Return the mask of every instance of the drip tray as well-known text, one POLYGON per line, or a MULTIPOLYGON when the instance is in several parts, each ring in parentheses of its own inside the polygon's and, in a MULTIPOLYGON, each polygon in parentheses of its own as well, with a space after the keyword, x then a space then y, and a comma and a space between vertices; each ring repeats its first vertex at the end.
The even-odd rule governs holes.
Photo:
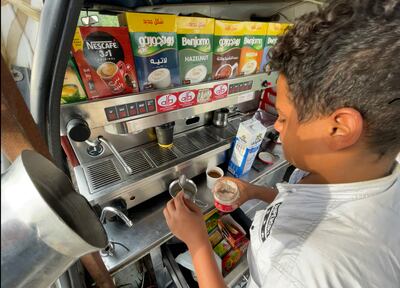
POLYGON ((177 157, 170 148, 163 148, 158 145, 159 144, 155 144, 151 146, 144 149, 145 152, 157 167, 159 167, 173 160, 177 159, 177 157))
POLYGON ((113 155, 104 157, 78 167, 79 167, 75 172, 79 191, 86 196, 91 203, 98 203, 99 198, 110 198, 113 194, 121 196, 124 193, 136 194, 129 197, 134 202, 127 205, 131 207, 168 189, 169 183, 179 175, 179 171, 185 171, 188 177, 193 177, 205 171, 208 162, 214 165, 222 164, 225 160, 225 150, 229 149, 231 140, 234 134, 231 128, 222 133, 218 133, 203 126, 174 136, 174 145, 169 148, 162 148, 155 142, 150 143, 121 152, 121 156, 132 170, 133 174, 127 175, 122 166, 113 155), (207 152, 207 158, 201 157, 207 152), (139 188, 146 184, 142 183, 147 183, 145 188, 139 188), (141 193, 139 197, 136 193, 141 193), (208 153, 214 151, 216 153, 208 153))

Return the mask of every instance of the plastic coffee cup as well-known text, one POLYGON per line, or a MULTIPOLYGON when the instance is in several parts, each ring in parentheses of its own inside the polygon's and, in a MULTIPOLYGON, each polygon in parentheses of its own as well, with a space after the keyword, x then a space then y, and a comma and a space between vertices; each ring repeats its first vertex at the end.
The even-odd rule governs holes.
POLYGON ((206 170, 207 180, 207 186, 209 189, 213 189, 213 187, 217 180, 223 177, 224 176, 224 172, 221 168, 217 167, 211 167, 206 170))
POLYGON ((216 182, 212 190, 214 198, 214 204, 217 209, 222 212, 227 213, 231 212, 238 208, 239 206, 237 202, 240 196, 240 192, 238 187, 236 183, 232 181, 226 179, 222 179, 216 182))

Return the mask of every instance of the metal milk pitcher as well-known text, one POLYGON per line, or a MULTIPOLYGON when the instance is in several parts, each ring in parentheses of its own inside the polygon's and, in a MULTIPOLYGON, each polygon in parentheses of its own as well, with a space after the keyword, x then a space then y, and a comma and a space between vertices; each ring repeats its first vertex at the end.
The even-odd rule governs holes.
POLYGON ((1 270, 2 274, 1 287, 49 287, 72 264, 82 255, 104 248, 108 243, 105 231, 98 218, 85 198, 76 192, 67 176, 52 163, 36 152, 25 150, 1 177, 1 270))

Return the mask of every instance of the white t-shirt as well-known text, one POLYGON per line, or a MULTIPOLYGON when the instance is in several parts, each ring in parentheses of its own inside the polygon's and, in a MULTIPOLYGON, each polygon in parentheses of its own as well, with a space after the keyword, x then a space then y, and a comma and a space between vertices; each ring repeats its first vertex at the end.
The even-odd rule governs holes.
MULTIPOLYGON (((251 276, 247 287, 291 288, 296 287, 347 287, 351 288, 364 287, 377 287, 381 288, 400 287, 400 165, 397 165, 392 174, 386 177, 376 180, 347 184, 323 185, 289 184, 278 184, 279 194, 266 210, 257 212, 250 230, 251 242, 248 253, 248 260, 251 276)), ((288 183, 296 183, 306 174, 302 171, 296 170, 288 183)))

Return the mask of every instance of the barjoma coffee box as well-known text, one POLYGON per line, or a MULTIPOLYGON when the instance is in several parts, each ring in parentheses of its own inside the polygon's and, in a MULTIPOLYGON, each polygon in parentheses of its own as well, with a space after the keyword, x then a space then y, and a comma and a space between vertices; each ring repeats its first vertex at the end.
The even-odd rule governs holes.
POLYGON ((238 75, 242 43, 243 33, 243 23, 235 21, 215 20, 213 52, 213 79, 218 80, 232 78, 238 75))
POLYGON ((243 22, 244 30, 243 42, 241 52, 239 70, 239 75, 249 75, 260 72, 260 64, 261 64, 267 28, 267 23, 255 22, 243 22))
POLYGON ((92 99, 138 92, 138 86, 134 62, 127 28, 123 27, 78 27, 75 33, 72 48, 72 52, 77 64, 88 98, 92 99))
POLYGON ((120 22, 127 24, 135 57, 135 62, 137 70, 140 88, 141 91, 156 89, 164 89, 180 85, 177 50, 176 19, 176 15, 158 14, 134 13, 125 13, 125 19, 122 17, 120 22))
POLYGON ((267 26, 265 37, 265 43, 263 51, 262 59, 260 68, 260 72, 269 72, 270 68, 269 67, 270 57, 269 59, 268 53, 271 47, 275 45, 277 41, 279 36, 283 35, 292 25, 293 24, 285 23, 277 23, 269 22, 271 23, 267 23, 266 22, 267 26))
POLYGON ((212 66, 212 56, 214 25, 214 18, 188 17, 183 17, 179 16, 177 19, 177 29, 178 49, 180 73, 180 79, 182 84, 195 84, 211 80, 212 66))

